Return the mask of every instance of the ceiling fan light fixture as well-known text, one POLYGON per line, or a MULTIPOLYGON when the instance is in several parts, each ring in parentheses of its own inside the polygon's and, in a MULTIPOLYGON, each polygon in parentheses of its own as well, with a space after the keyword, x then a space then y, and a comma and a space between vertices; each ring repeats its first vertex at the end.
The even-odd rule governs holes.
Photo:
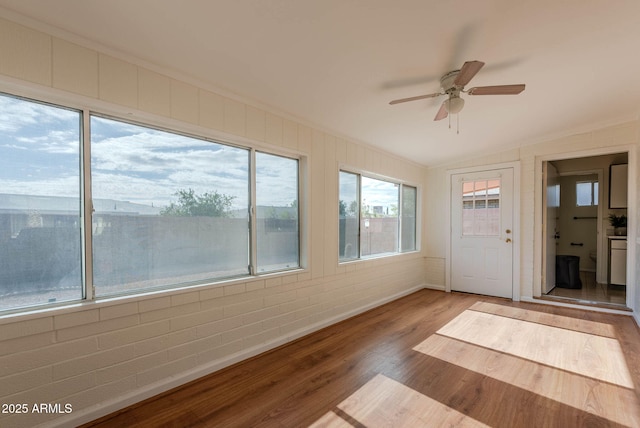
POLYGON ((449 114, 457 114, 461 111, 464 106, 464 99, 455 96, 451 96, 445 103, 445 108, 449 114))

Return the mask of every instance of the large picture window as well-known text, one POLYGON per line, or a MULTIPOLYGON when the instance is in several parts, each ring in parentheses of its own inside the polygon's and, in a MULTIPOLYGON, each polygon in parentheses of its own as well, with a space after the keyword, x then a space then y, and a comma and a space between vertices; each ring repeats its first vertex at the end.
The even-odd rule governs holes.
POLYGON ((345 261, 366 257, 412 251, 416 251, 416 209, 417 191, 416 187, 340 170, 339 179, 339 260, 345 261))
POLYGON ((93 212, 93 280, 97 296, 136 290, 236 276, 249 273, 249 233, 248 223, 249 203, 249 151, 212 142, 99 117, 91 116, 91 153, 93 212))
POLYGON ((99 298, 163 288, 178 288, 190 285, 213 283, 225 279, 300 268, 299 159, 287 157, 132 123, 105 116, 0 94, 0 282, 0 312, 60 302, 99 298), (89 122, 89 129, 82 129, 85 122, 89 122))
POLYGON ((0 310, 79 299, 83 296, 81 260, 80 137, 81 116, 80 112, 0 94, 0 310))

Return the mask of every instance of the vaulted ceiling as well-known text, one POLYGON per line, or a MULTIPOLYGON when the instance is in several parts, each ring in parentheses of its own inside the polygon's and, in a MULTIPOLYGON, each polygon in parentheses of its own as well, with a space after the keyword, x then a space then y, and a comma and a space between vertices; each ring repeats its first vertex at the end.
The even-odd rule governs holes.
POLYGON ((429 166, 498 151, 638 117, 640 110, 640 0, 251 0, 0 0, 6 13, 15 13, 128 57, 134 57, 242 99, 293 116, 344 137, 375 146, 429 166), (389 106, 393 99, 438 92, 440 76, 471 59, 487 63, 467 86, 525 83, 527 88, 521 95, 463 96, 467 102, 459 116, 436 122, 432 121, 444 97, 389 106))

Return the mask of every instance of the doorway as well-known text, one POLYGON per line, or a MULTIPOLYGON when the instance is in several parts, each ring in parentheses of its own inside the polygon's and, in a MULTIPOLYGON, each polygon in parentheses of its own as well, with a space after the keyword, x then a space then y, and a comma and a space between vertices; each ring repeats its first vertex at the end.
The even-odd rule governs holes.
MULTIPOLYGON (((609 222, 609 215, 627 216, 626 196, 624 206, 610 204, 610 192, 612 188, 619 189, 621 183, 612 183, 610 173, 611 165, 627 165, 629 153, 615 153, 605 155, 548 161, 543 162, 543 218, 542 296, 576 303, 601 304, 626 306, 627 289, 625 280, 611 279, 611 274, 621 269, 626 273, 626 265, 621 268, 611 264, 611 242, 616 247, 627 245, 626 236, 616 236, 616 232, 609 222)), ((627 176, 624 180, 625 190, 627 176)))
POLYGON ((499 168, 491 170, 462 172, 450 174, 450 219, 451 223, 450 246, 450 290, 509 298, 514 298, 513 288, 514 258, 514 168, 499 168))

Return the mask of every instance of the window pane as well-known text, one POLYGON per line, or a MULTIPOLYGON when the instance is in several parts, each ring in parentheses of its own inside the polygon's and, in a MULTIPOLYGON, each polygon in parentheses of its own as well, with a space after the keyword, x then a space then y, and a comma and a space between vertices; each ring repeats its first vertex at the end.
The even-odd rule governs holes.
POLYGON ((592 206, 592 182, 576 182, 576 198, 577 206, 592 206))
POLYGON ((257 250, 257 272, 265 272, 299 267, 299 232, 298 209, 298 160, 257 152, 256 156, 257 250))
POLYGON ((97 295, 101 296, 138 290, 204 281, 248 273, 249 236, 248 219, 249 192, 248 151, 202 140, 99 117, 91 117, 92 146, 92 192, 94 208, 93 223, 93 277, 97 295))
POLYGON ((339 260, 348 260, 358 258, 359 254, 359 218, 358 175, 341 171, 339 175, 339 260))
POLYGON ((406 186, 402 186, 402 201, 401 244, 401 251, 403 252, 416 250, 416 209, 417 189, 414 187, 404 185, 406 186))
POLYGON ((465 236, 498 236, 500 227, 500 201, 501 183, 500 179, 494 179, 490 180, 480 180, 473 182, 463 182, 462 209, 462 234, 465 236))
POLYGON ((596 181, 597 182, 593 182, 593 205, 597 206, 598 204, 599 187, 599 183, 596 181))
POLYGON ((362 209, 361 240, 361 255, 366 256, 394 252, 398 252, 398 217, 399 195, 399 185, 362 176, 361 181, 361 205, 362 209))
POLYGON ((0 95, 0 184, 0 310, 82 298, 81 265, 80 141, 81 116, 79 112, 11 97, 0 95))

